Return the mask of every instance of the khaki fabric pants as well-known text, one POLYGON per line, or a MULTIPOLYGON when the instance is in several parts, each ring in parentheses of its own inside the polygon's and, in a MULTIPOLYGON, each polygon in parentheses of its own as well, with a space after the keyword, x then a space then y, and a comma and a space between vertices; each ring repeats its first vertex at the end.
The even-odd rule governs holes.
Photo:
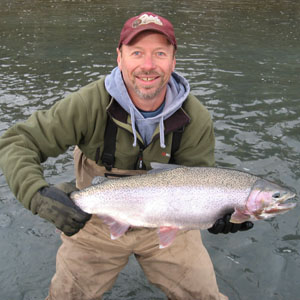
POLYGON ((108 227, 97 217, 93 216, 86 226, 77 234, 71 237, 61 235, 63 243, 58 251, 56 273, 52 280, 48 300, 99 300, 104 293, 112 288, 119 273, 128 262, 129 256, 133 253, 140 264, 146 276, 151 283, 157 286, 171 299, 182 299, 186 300, 193 299, 227 299, 220 297, 212 264, 207 252, 202 243, 199 230, 179 232, 171 246, 159 250, 156 229, 138 228, 130 230, 123 236, 116 240, 111 240, 108 227))
MULTIPOLYGON (((57 253, 56 273, 52 279, 47 300, 100 300, 103 294, 112 288, 119 273, 126 265, 130 255, 134 254, 149 281, 160 288, 169 299, 184 300, 195 299, 208 300, 224 300, 228 298, 219 292, 212 263, 208 254, 203 245, 199 230, 179 231, 173 243, 167 248, 159 249, 158 244, 157 229, 143 228, 131 228, 121 237, 116 240, 111 240, 109 229, 97 216, 93 216, 83 229, 71 237, 61 234, 62 244, 57 253)), ((75 159, 75 166, 80 166, 75 159)), ((87 178, 93 178, 90 174, 87 178)), ((77 175, 80 170, 76 170, 77 175)))

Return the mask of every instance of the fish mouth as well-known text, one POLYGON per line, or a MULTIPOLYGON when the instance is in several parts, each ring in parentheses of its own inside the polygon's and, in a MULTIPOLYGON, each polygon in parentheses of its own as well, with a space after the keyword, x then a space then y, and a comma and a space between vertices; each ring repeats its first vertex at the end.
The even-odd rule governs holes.
POLYGON ((281 198, 281 199, 276 201, 271 207, 267 208, 264 209, 264 214, 269 215, 270 218, 272 216, 270 215, 275 215, 277 214, 284 213, 296 207, 297 205, 298 204, 294 201, 293 200, 296 196, 296 194, 294 193, 288 193, 281 198))

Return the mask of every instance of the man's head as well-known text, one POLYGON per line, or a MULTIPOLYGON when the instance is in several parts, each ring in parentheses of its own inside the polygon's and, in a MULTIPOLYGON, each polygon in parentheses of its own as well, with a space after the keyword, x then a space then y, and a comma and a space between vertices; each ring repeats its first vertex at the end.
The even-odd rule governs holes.
POLYGON ((172 24, 164 18, 151 13, 144 13, 136 17, 129 19, 125 24, 122 30, 120 38, 119 46, 117 50, 118 56, 118 66, 122 73, 124 81, 130 96, 134 104, 139 108, 145 110, 154 110, 160 106, 164 99, 168 82, 173 71, 176 63, 174 54, 177 46, 172 24))

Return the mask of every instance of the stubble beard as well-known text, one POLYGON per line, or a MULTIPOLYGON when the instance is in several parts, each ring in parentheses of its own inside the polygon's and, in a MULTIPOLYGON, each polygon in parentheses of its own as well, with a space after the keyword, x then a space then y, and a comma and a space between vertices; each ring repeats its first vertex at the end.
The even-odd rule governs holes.
MULTIPOLYGON (((163 77, 161 77, 161 80, 159 86, 152 92, 150 92, 150 90, 154 87, 152 86, 148 86, 144 87, 144 89, 149 90, 149 92, 142 92, 142 91, 137 85, 135 81, 134 82, 134 88, 135 92, 139 97, 140 98, 144 100, 151 100, 158 96, 160 94, 164 87, 163 77)), ((149 75, 149 74, 150 73, 146 74, 149 75)), ((139 75, 141 75, 140 73, 139 75)))

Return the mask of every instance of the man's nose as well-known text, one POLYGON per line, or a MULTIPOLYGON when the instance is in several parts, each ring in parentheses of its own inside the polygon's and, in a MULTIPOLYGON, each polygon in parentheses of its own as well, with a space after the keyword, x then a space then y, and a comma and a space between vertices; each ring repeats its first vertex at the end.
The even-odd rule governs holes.
POLYGON ((154 59, 152 55, 145 55, 142 66, 143 69, 147 70, 151 70, 155 68, 155 63, 154 59))

